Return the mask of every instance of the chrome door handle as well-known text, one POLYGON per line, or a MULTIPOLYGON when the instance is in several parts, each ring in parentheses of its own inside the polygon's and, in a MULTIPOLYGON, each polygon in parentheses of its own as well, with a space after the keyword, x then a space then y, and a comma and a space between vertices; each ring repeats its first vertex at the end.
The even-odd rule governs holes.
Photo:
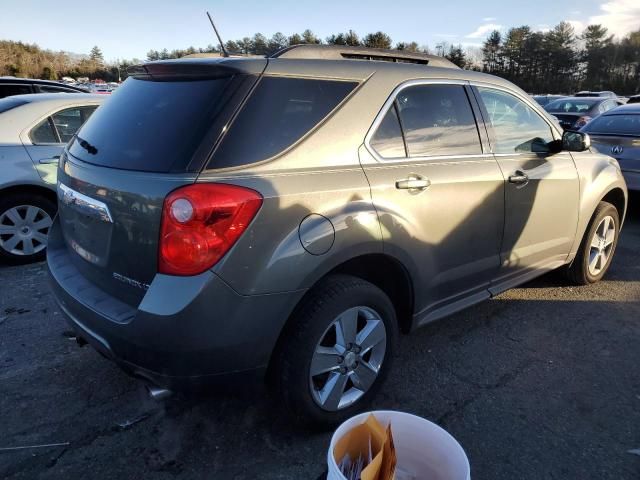
POLYGON ((427 188, 430 186, 431 182, 427 179, 416 177, 410 177, 405 179, 399 180, 396 181, 395 185, 397 189, 422 190, 427 188))
POLYGON ((529 177, 523 172, 519 170, 517 170, 513 175, 509 176, 508 181, 511 183, 519 185, 524 185, 528 183, 529 181, 529 177))

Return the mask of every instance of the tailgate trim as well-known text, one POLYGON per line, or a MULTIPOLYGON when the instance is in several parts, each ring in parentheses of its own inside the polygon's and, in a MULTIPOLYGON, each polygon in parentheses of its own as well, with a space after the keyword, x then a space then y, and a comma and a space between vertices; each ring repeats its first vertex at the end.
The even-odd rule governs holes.
POLYGON ((59 199, 64 205, 77 210, 84 214, 94 217, 96 217, 102 221, 110 223, 114 223, 110 212, 108 206, 104 203, 74 190, 60 182, 58 185, 58 195, 59 199))

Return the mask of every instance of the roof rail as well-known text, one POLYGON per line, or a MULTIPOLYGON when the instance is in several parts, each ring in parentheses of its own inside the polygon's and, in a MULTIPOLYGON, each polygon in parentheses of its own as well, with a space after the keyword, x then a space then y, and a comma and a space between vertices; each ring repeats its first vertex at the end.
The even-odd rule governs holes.
POLYGON ((399 63, 409 63, 427 65, 436 67, 459 68, 447 59, 443 57, 421 53, 399 50, 333 45, 301 44, 287 47, 272 54, 269 58, 308 59, 339 60, 356 60, 383 61, 399 63))

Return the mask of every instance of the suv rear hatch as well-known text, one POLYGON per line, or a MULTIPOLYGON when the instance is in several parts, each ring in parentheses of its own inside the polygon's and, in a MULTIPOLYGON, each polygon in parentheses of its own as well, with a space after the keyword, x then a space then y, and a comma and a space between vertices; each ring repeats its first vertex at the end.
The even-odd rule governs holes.
POLYGON ((59 213, 58 218, 70 260, 83 276, 100 289, 133 306, 138 305, 157 271, 159 238, 163 203, 168 193, 181 186, 193 183, 230 119, 249 92, 266 66, 266 60, 256 59, 196 59, 154 63, 134 68, 130 77, 79 131, 62 156, 58 176, 59 213))

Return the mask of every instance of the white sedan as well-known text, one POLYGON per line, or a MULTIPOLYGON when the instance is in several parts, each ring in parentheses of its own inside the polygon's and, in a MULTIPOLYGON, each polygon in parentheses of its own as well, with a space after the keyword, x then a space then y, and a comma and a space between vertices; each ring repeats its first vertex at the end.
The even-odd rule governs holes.
POLYGON ((0 99, 0 262, 16 264, 44 259, 48 230, 56 211, 56 173, 58 160, 64 147, 84 122, 107 97, 102 95, 54 93, 10 96, 0 99))

